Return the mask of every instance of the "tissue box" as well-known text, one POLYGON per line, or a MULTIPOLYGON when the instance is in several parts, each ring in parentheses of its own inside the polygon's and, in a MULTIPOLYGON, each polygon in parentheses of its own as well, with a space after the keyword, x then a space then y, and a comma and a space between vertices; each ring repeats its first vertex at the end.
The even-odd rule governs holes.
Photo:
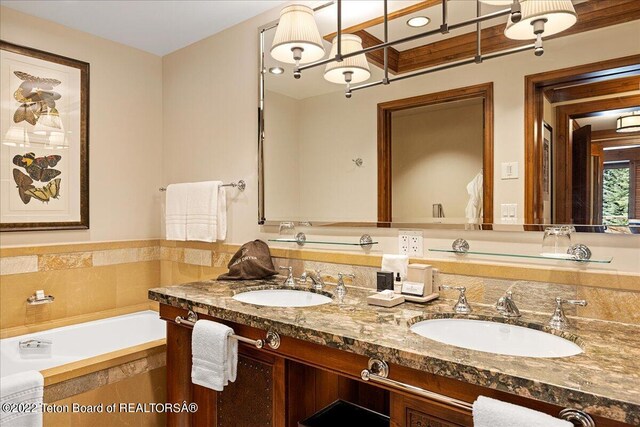
POLYGON ((431 294, 434 292, 433 285, 433 270, 431 265, 421 264, 410 264, 408 267, 407 282, 424 283, 424 288, 422 294, 418 296, 426 296, 431 294))
POLYGON ((377 293, 371 295, 367 296, 367 303, 370 305, 374 305, 383 307, 387 307, 387 308, 396 306, 405 302, 405 296, 397 294, 390 299, 377 293))

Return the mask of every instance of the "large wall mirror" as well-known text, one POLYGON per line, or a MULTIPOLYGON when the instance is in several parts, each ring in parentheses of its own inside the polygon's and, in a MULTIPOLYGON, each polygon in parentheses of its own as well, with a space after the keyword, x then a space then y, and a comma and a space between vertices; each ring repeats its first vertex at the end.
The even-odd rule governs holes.
MULTIPOLYGON (((640 37, 634 17, 640 14, 640 2, 577 1, 573 1, 579 20, 570 30, 545 40, 545 54, 537 58, 531 49, 472 64, 477 45, 475 25, 393 46, 387 51, 391 84, 368 87, 345 98, 345 86, 327 81, 324 66, 304 70, 300 79, 293 78, 294 65, 275 60, 270 53, 277 23, 269 23, 259 30, 262 56, 260 114, 260 224, 276 224, 286 221, 309 222, 313 225, 541 230, 549 224, 573 224, 580 231, 634 233, 640 219, 640 133, 637 128, 620 129, 637 121, 640 114, 640 37), (398 78, 422 70, 436 70, 414 78, 398 78), (454 66, 459 61, 468 61, 468 65, 454 66)), ((441 1, 389 1, 389 39, 397 39, 441 27, 441 1), (426 26, 412 26, 415 21, 426 26)), ((355 35, 364 47, 379 44, 384 37, 381 2, 343 2, 343 31, 355 35)), ((504 37, 505 18, 495 18, 481 24, 482 54, 492 54, 528 44, 504 37)), ((335 4, 314 11, 327 58, 336 32, 335 4)), ((448 6, 449 21, 457 23, 476 16, 476 2, 451 0, 448 6)), ((366 54, 370 76, 363 84, 384 78, 382 50, 366 54)), ((505 8, 482 4, 481 14, 505 8)))

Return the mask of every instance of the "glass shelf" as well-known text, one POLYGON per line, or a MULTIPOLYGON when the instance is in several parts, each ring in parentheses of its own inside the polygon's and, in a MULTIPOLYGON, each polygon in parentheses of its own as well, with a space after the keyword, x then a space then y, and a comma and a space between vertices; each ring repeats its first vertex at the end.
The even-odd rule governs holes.
POLYGON ((473 255, 490 256, 511 257, 515 258, 536 259, 555 261, 566 261, 582 263, 589 263, 608 264, 612 262, 613 258, 599 259, 579 260, 570 255, 565 257, 561 257, 538 255, 514 254, 473 251, 456 251, 452 249, 428 249, 432 252, 437 252, 450 253, 458 255, 464 255, 469 254, 473 255))
MULTIPOLYGON (((355 246, 366 246, 378 244, 379 242, 374 241, 366 243, 354 242, 353 243, 349 242, 319 241, 305 240, 304 243, 307 244, 323 244, 332 245, 355 246)), ((274 239, 267 239, 271 242, 290 243, 299 243, 297 239, 293 238, 278 238, 274 239)))

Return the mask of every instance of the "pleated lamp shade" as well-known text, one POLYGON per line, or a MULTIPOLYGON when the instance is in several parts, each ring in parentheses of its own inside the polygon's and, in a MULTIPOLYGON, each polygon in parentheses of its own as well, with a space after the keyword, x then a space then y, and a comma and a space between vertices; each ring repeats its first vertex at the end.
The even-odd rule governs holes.
POLYGON ((324 56, 325 52, 322 40, 314 18, 312 9, 303 5, 292 5, 281 9, 279 22, 276 31, 270 53, 274 59, 281 62, 288 63, 296 63, 293 54, 292 49, 299 48, 303 50, 302 53, 300 63, 308 63, 316 61, 320 59, 324 56))
POLYGON ((506 37, 516 40, 520 40, 535 39, 532 23, 538 20, 546 20, 544 27, 543 37, 547 37, 561 32, 569 28, 577 22, 577 16, 571 0, 521 0, 521 5, 522 19, 515 23, 509 19, 504 33, 506 37))
MULTIPOLYGON (((324 77, 329 82, 341 84, 345 83, 345 73, 352 72, 352 76, 351 83, 357 83, 365 81, 370 78, 371 75, 365 53, 351 57, 346 58, 341 62, 331 62, 326 65, 324 77)), ((352 34, 343 34, 341 50, 343 55, 361 50, 363 49, 362 45, 362 41, 360 37, 352 34)), ((332 46, 329 57, 332 58, 337 54, 337 35, 332 42, 332 46)))

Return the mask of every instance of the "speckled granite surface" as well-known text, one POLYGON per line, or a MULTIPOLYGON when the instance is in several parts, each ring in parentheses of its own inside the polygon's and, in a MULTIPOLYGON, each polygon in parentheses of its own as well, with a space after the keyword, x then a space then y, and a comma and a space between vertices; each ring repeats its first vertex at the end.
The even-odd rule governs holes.
MULTIPOLYGON (((389 362, 562 406, 584 409, 590 413, 640 426, 640 326, 573 318, 573 327, 565 337, 579 344, 585 352, 572 357, 547 359, 497 355, 447 345, 418 336, 409 330, 410 324, 422 318, 449 316, 452 304, 451 300, 441 300, 425 305, 407 303, 391 308, 368 306, 365 299, 371 290, 351 286, 342 302, 335 297, 332 303, 314 307, 298 308, 262 307, 239 302, 231 298, 236 293, 259 288, 282 288, 281 281, 245 281, 241 282, 207 281, 149 290, 150 299, 177 307, 188 308, 222 319, 263 329, 270 329, 287 336, 368 356, 376 356, 389 362)), ((523 312, 523 316, 513 323, 543 329, 551 313, 523 312)), ((503 322, 493 307, 476 304, 471 318, 488 318, 503 322)), ((329 285, 324 290, 333 293, 335 286, 329 285)))

